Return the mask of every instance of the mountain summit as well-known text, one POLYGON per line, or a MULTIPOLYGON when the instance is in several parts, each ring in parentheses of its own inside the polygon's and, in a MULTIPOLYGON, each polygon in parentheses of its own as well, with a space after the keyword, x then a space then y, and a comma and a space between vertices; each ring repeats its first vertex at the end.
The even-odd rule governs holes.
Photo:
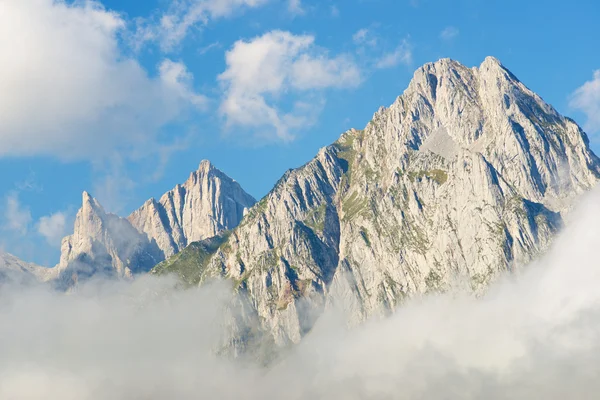
POLYGON ((200 164, 198 170, 192 173, 185 183, 164 194, 159 201, 152 199, 148 200, 142 207, 131 214, 128 219, 136 229, 146 234, 149 239, 155 241, 166 258, 184 249, 190 243, 215 236, 224 231, 237 226, 242 219, 245 211, 251 207, 256 201, 253 197, 246 193, 239 184, 216 168, 207 160, 203 160, 200 164))
POLYGON ((130 277, 135 273, 146 272, 162 259, 158 249, 142 234, 131 225, 128 220, 111 213, 107 213, 97 200, 88 193, 83 191, 82 198, 82 205, 77 214, 75 221, 73 234, 63 239, 61 249, 61 257, 58 266, 59 286, 68 288, 82 278, 86 278, 99 274, 108 276, 125 277, 130 277))
POLYGON ((205 160, 183 185, 178 185, 172 190, 163 195, 159 201, 151 199, 127 218, 123 218, 105 211, 98 201, 85 191, 82 196, 82 206, 77 214, 73 234, 63 239, 60 262, 57 267, 60 276, 61 286, 68 287, 77 281, 81 275, 88 277, 99 274, 120 277, 130 277, 137 273, 147 272, 158 263, 178 252, 192 242, 212 237, 236 226, 242 218, 245 210, 254 204, 255 200, 241 188, 239 184, 205 160))
POLYGON ((285 174, 270 193, 251 209, 238 227, 217 246, 190 249, 159 267, 161 273, 190 268, 189 261, 197 252, 202 258, 193 263, 196 273, 187 275, 192 283, 201 283, 215 275, 231 279, 253 310, 251 324, 257 324, 279 344, 299 341, 326 307, 334 303, 346 310, 350 321, 356 323, 375 315, 386 314, 411 296, 447 290, 458 282, 467 290, 479 293, 502 272, 517 269, 548 247, 577 196, 594 186, 600 177, 600 161, 589 148, 587 136, 571 119, 564 117, 524 85, 496 59, 489 56, 479 67, 469 68, 448 58, 419 67, 405 92, 388 108, 381 108, 363 130, 347 130, 335 143, 322 149, 311 162, 285 174))

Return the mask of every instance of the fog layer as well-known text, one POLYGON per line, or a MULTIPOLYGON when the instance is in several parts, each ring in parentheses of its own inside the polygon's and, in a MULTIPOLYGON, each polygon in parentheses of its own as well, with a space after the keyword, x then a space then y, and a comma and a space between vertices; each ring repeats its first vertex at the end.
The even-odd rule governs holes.
POLYGON ((600 390, 600 274, 598 251, 600 247, 600 191, 588 195, 570 218, 571 222, 546 256, 524 269, 520 276, 510 276, 495 284, 484 298, 477 299, 464 295, 450 294, 411 301, 386 320, 372 321, 348 331, 343 316, 333 310, 328 311, 302 343, 281 355, 270 367, 214 355, 213 346, 222 338, 230 289, 226 284, 214 284, 198 290, 179 291, 171 279, 142 278, 133 283, 91 282, 68 296, 42 288, 0 288, 0 399, 82 400, 127 399, 333 399, 596 399, 600 390))

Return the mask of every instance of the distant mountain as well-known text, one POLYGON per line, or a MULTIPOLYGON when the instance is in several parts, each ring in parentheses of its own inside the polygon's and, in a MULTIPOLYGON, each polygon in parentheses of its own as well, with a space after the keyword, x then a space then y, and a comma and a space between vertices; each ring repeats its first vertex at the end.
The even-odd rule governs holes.
POLYGON ((192 173, 188 180, 167 193, 158 201, 151 199, 126 219, 106 212, 96 199, 84 191, 82 206, 77 214, 73 235, 63 238, 60 261, 56 268, 59 287, 68 288, 80 279, 98 275, 122 278, 129 278, 136 274, 147 272, 158 263, 186 247, 189 243, 214 236, 234 227, 240 222, 246 210, 254 204, 255 200, 241 188, 239 184, 214 167, 207 161, 202 161, 198 170, 192 173))
POLYGON ((251 209, 237 228, 213 240, 198 243, 156 267, 154 273, 177 273, 191 284, 200 284, 213 277, 229 278, 252 311, 247 314, 247 326, 256 324, 279 345, 299 341, 326 307, 335 303, 347 311, 351 323, 357 323, 371 316, 386 314, 411 296, 447 290, 456 285, 478 294, 502 272, 515 270, 548 248, 577 196, 595 186, 600 176, 600 163, 589 147, 587 136, 574 121, 564 117, 524 85, 496 59, 489 57, 479 67, 469 68, 448 58, 419 67, 405 92, 388 108, 381 108, 363 130, 349 130, 307 164, 284 175, 269 194, 251 209))
POLYGON ((54 271, 51 269, 25 262, 10 254, 2 252, 0 252, 0 284, 7 283, 35 283, 48 281, 54 277, 54 271))
POLYGON ((182 185, 178 185, 172 190, 164 194, 159 201, 152 199, 148 200, 142 207, 131 214, 128 219, 137 230, 144 232, 149 239, 155 241, 166 258, 177 253, 193 242, 212 237, 237 226, 242 219, 245 211, 255 204, 256 200, 244 191, 239 184, 217 169, 209 161, 203 160, 200 165, 198 170, 192 173, 188 180, 182 185))
POLYGON ((163 259, 158 247, 143 234, 135 229, 128 220, 106 212, 96 199, 84 192, 82 198, 82 206, 76 216, 73 235, 64 238, 62 242, 60 262, 57 266, 60 286, 67 288, 76 283, 79 279, 99 275, 110 277, 130 277, 135 273, 146 272, 163 259))

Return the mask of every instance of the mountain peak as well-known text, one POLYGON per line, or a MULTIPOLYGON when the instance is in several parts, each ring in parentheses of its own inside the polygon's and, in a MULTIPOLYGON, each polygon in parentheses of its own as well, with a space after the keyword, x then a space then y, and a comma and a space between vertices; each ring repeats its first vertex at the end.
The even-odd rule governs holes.
POLYGON ((96 273, 102 273, 115 274, 120 277, 127 277, 136 272, 149 270, 156 263, 155 259, 158 254, 157 248, 148 242, 147 238, 135 229, 129 221, 114 214, 107 213, 97 200, 85 190, 82 194, 82 205, 76 216, 72 235, 65 237, 62 242, 61 251, 61 257, 56 269, 57 284, 61 287, 67 288, 74 283, 71 276, 90 276, 96 273))
POLYGON ((212 163, 209 160, 205 159, 200 162, 198 169, 199 172, 207 172, 211 170, 216 169, 212 163))
POLYGON ((465 289, 479 293, 503 272, 515 270, 548 248, 574 198, 594 186, 600 180, 600 162, 590 150, 581 129, 555 112, 549 105, 518 81, 497 59, 488 56, 479 67, 471 68, 448 58, 419 67, 407 90, 388 108, 381 108, 363 130, 348 130, 336 142, 300 168, 285 173, 273 190, 254 207, 221 246, 214 246, 213 254, 179 258, 168 269, 187 274, 192 264, 199 273, 189 283, 197 283, 210 276, 224 276, 234 281, 256 319, 248 324, 270 333, 276 345, 299 341, 328 303, 339 305, 352 324, 392 311, 410 297, 452 289, 457 281, 465 282, 465 289))
POLYGON ((484 60, 481 66, 488 65, 486 66, 493 65, 500 66, 500 67, 504 66, 502 64, 496 57, 492 56, 487 56, 484 60))
POLYGON ((105 213, 104 209, 98 201, 98 200, 91 196, 89 192, 85 191, 83 191, 82 196, 82 207, 81 209, 88 212, 93 211, 100 214, 104 214, 105 213))
POLYGON ((412 81, 422 82, 424 77, 431 82, 432 80, 432 76, 436 78, 433 82, 437 84, 437 80, 441 77, 452 74, 446 78, 452 80, 461 79, 478 71, 482 72, 495 71, 504 71, 503 75, 507 75, 507 77, 514 78, 511 72, 507 70, 499 60, 492 56, 487 56, 479 66, 472 69, 453 59, 449 58, 442 58, 436 61, 427 63, 416 70, 412 81))
POLYGON ((501 80, 501 81, 510 82, 513 84, 517 83, 518 84, 520 83, 519 79, 509 70, 496 58, 491 56, 487 56, 481 64, 477 70, 481 76, 486 77, 494 77, 501 80))
POLYGON ((226 230, 231 229, 238 225, 244 214, 244 210, 251 207, 256 202, 254 198, 245 192, 237 182, 219 170, 208 160, 201 160, 197 171, 192 172, 185 183, 176 185, 172 190, 164 194, 159 200, 152 203, 147 202, 139 209, 133 212, 128 218, 136 229, 155 241, 165 256, 170 256, 178 252, 191 243, 215 236, 226 230))
POLYGON ((459 62, 450 58, 441 58, 436 61, 427 63, 423 65, 415 71, 413 80, 422 74, 427 73, 437 75, 441 73, 442 71, 446 71, 452 68, 463 67, 463 65, 459 62))
POLYGON ((83 191, 82 196, 82 204, 88 203, 92 201, 93 199, 89 192, 85 191, 83 191))

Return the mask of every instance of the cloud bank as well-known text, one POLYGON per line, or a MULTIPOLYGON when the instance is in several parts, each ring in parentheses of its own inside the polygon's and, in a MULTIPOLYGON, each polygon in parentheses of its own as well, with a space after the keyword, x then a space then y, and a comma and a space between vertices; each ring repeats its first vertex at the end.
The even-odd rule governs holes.
POLYGON ((205 99, 192 89, 190 76, 183 64, 165 59, 157 68, 156 76, 151 77, 134 58, 129 57, 122 48, 119 36, 125 28, 125 21, 120 15, 107 10, 99 3, 91 0, 74 2, 46 0, 1 1, 0 8, 0 45, 5 55, 0 66, 0 91, 4 94, 0 100, 0 156, 52 156, 67 160, 98 159, 118 150, 137 152, 152 151, 158 131, 166 124, 180 117, 188 109, 201 106, 205 99))
POLYGON ((525 269, 519 277, 508 277, 494 286, 481 300, 458 294, 412 300, 387 319, 372 321, 351 331, 345 328, 343 315, 331 309, 300 345, 281 354, 277 362, 265 368, 248 360, 235 361, 212 355, 229 315, 228 286, 212 286, 186 291, 175 290, 173 281, 147 277, 132 283, 96 282, 66 296, 39 289, 0 290, 0 398, 60 400, 241 398, 248 399, 390 399, 532 399, 595 399, 600 388, 598 357, 600 353, 600 271, 596 249, 600 241, 600 192, 596 191, 583 201, 570 224, 547 256, 525 269))
POLYGON ((323 90, 334 88, 352 88, 361 83, 361 72, 349 55, 342 54, 332 57, 326 51, 315 44, 315 37, 310 35, 297 35, 283 31, 272 31, 248 40, 238 40, 226 54, 226 69, 218 78, 224 88, 225 96, 219 108, 229 127, 240 126, 254 129, 259 128, 267 132, 264 136, 286 140, 292 139, 294 129, 309 126, 318 112, 323 99, 319 96, 323 90), (293 104, 285 106, 280 98, 293 92, 297 96, 293 104))

